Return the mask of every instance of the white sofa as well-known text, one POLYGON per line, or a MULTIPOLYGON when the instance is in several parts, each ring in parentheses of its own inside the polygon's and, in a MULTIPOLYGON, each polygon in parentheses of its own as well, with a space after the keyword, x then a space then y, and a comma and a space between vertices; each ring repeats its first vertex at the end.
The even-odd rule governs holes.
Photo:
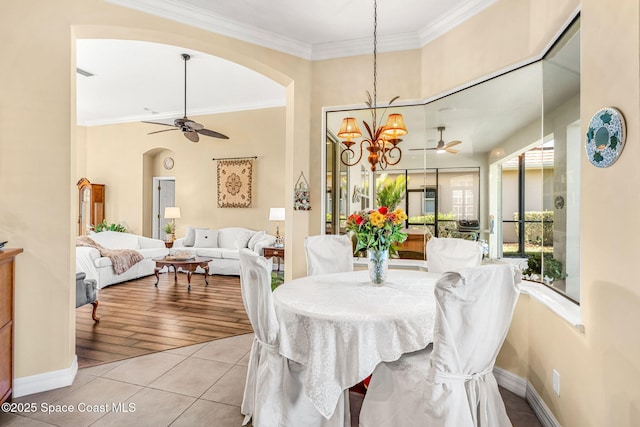
MULTIPOLYGON (((274 244, 276 240, 275 236, 267 234, 263 231, 258 231, 240 227, 227 227, 216 230, 194 227, 187 227, 185 237, 176 239, 171 250, 171 254, 187 252, 194 255, 214 258, 209 264, 209 274, 230 275, 239 275, 239 249, 247 248, 263 256, 263 249, 274 244)), ((198 268, 196 272, 203 273, 202 269, 198 268)))
POLYGON ((116 274, 111 261, 108 257, 102 257, 97 249, 85 246, 76 246, 76 272, 86 272, 86 279, 95 279, 99 289, 106 286, 154 274, 155 263, 152 259, 169 255, 169 251, 163 241, 133 234, 110 231, 97 232, 88 236, 101 246, 110 249, 134 249, 143 255, 144 259, 134 265, 122 274, 116 274))

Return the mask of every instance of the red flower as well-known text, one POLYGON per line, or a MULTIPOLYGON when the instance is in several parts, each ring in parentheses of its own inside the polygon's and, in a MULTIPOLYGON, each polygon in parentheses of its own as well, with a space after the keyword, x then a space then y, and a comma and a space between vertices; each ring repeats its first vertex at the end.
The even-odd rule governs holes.
POLYGON ((388 212, 388 208, 385 206, 381 206, 378 210, 379 213, 383 215, 386 215, 388 212))
POLYGON ((364 218, 362 216, 358 215, 356 215, 355 218, 355 222, 357 225, 361 225, 364 221, 364 218))

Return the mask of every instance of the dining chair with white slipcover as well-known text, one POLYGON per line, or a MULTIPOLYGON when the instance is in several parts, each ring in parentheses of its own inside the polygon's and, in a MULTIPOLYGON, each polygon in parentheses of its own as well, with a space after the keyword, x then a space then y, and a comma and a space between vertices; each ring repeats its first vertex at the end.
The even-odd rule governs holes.
POLYGON ((241 408, 242 413, 245 417, 243 426, 253 419, 253 425, 257 427, 266 426, 280 426, 282 411, 283 378, 286 360, 279 353, 278 347, 279 341, 279 326, 274 308, 271 287, 271 278, 272 262, 247 249, 241 249, 239 255, 241 292, 244 306, 254 331, 255 336, 251 349, 244 393, 241 408))
POLYGON ((511 426, 493 372, 495 361, 510 326, 520 287, 520 274, 518 269, 509 264, 494 264, 445 273, 435 287, 436 311, 433 344, 423 350, 403 355, 398 361, 379 364, 375 369, 360 412, 360 427, 393 426, 484 427, 500 427, 511 426))
POLYGON ((307 266, 307 276, 353 271, 353 248, 351 240, 347 235, 318 235, 314 236, 306 236, 304 242, 307 266))
POLYGON ((427 268, 429 272, 442 273, 452 271, 456 271, 462 268, 480 266, 482 262, 483 253, 481 245, 478 242, 459 238, 442 238, 432 237, 428 242, 426 246, 427 262, 427 268))
POLYGON ((274 306, 271 285, 272 259, 267 260, 249 249, 241 249, 239 253, 241 290, 244 306, 254 331, 255 337, 251 349, 243 398, 240 411, 245 417, 242 425, 247 425, 251 420, 254 427, 293 427, 303 425, 311 427, 343 427, 349 425, 350 419, 348 392, 341 399, 332 417, 327 420, 315 408, 304 393, 301 379, 304 374, 304 367, 287 359, 279 353, 279 326, 274 306))

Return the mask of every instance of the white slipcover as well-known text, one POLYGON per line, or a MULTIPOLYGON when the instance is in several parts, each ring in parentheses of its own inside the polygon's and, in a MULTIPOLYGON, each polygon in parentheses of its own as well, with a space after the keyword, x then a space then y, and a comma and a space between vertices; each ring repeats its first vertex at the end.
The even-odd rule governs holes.
POLYGON ((427 268, 429 272, 442 273, 452 271, 457 271, 462 268, 473 267, 481 265, 483 253, 482 248, 478 242, 457 238, 440 238, 432 237, 428 242, 426 247, 427 259, 427 268))
POLYGON ((272 427, 281 425, 282 403, 283 394, 282 383, 285 365, 285 359, 281 357, 278 350, 279 344, 278 339, 279 327, 274 308, 271 287, 270 273, 272 269, 272 261, 259 256, 248 249, 241 249, 239 257, 241 290, 244 306, 254 331, 255 337, 252 345, 244 393, 241 408, 241 412, 245 417, 243 425, 247 424, 253 417, 253 427, 272 427))
POLYGON ((360 414, 360 427, 395 426, 498 427, 511 426, 492 371, 499 351, 509 328, 519 293, 520 273, 513 265, 495 265, 463 269, 458 272, 445 273, 435 286, 436 313, 433 345, 424 350, 405 355, 398 362, 382 363, 375 369, 360 414))
POLYGON ((271 279, 272 262, 247 249, 240 249, 240 277, 243 302, 254 331, 255 337, 251 350, 244 393, 240 412, 245 415, 243 426, 251 420, 254 427, 344 427, 350 425, 350 415, 347 389, 341 398, 340 405, 332 417, 327 420, 318 412, 304 393, 302 382, 306 367, 290 361, 279 354, 279 327, 274 307, 271 289, 271 279))
POLYGON ((305 237, 305 248, 308 276, 353 271, 353 248, 350 238, 346 235, 318 235, 305 237))

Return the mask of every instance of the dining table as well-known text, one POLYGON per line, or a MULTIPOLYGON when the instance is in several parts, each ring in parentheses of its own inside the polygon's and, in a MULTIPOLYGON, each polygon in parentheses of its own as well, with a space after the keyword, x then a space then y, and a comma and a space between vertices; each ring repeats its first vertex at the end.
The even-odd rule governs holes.
POLYGON ((273 298, 280 331, 279 350, 281 355, 304 366, 303 385, 305 392, 317 410, 327 419, 331 417, 343 392, 368 377, 379 363, 398 360, 401 355, 423 349, 432 342, 435 313, 434 287, 441 274, 422 271, 402 270, 390 270, 383 286, 376 286, 371 283, 367 270, 302 277, 284 283, 274 290, 273 298))

